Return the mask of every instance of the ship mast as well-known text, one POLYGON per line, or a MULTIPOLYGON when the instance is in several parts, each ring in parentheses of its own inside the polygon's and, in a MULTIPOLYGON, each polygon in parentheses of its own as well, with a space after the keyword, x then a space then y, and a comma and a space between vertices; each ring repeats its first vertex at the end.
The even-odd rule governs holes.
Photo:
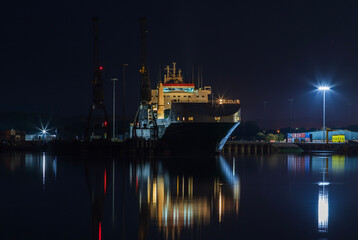
POLYGON ((176 68, 176 64, 177 63, 173 62, 173 67, 171 68, 168 66, 165 67, 166 72, 167 72, 164 76, 164 84, 171 83, 179 84, 183 83, 182 71, 180 68, 178 71, 178 75, 175 73, 177 72, 176 68))

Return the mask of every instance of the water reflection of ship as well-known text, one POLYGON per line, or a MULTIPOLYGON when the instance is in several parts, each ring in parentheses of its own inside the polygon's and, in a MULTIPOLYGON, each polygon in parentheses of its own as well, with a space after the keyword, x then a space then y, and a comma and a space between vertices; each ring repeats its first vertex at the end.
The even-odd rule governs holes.
POLYGON ((185 175, 170 175, 169 170, 163 168, 161 164, 146 163, 130 166, 130 181, 132 186, 136 188, 140 211, 140 217, 139 238, 142 239, 146 238, 150 223, 154 223, 166 238, 174 238, 180 236, 181 232, 187 229, 193 229, 208 225, 213 222, 223 222, 226 215, 237 215, 239 210, 240 190, 240 183, 239 178, 235 171, 222 156, 218 156, 217 162, 220 167, 221 172, 210 179, 201 179, 196 175, 189 176, 185 175))

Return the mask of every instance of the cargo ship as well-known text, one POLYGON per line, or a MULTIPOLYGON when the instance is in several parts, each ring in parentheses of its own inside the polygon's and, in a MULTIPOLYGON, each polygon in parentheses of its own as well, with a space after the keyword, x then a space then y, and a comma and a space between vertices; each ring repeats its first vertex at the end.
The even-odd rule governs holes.
POLYGON ((150 101, 141 102, 134 120, 130 127, 130 137, 158 140, 166 148, 172 151, 179 152, 195 151, 196 152, 220 152, 231 134, 240 123, 241 118, 240 101, 214 97, 211 86, 200 86, 200 80, 198 86, 195 86, 194 81, 187 83, 183 81, 182 72, 179 68, 178 72, 175 63, 171 67, 167 65, 163 81, 159 81, 156 88, 150 90, 150 101))

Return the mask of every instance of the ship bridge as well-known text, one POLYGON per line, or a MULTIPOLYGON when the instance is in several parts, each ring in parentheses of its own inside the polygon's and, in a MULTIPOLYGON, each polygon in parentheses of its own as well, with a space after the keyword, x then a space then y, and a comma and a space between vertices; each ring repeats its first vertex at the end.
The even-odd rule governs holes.
POLYGON ((163 84, 163 92, 165 93, 169 93, 175 91, 191 92, 190 93, 194 92, 195 88, 195 85, 193 84, 188 84, 183 83, 179 84, 163 84))

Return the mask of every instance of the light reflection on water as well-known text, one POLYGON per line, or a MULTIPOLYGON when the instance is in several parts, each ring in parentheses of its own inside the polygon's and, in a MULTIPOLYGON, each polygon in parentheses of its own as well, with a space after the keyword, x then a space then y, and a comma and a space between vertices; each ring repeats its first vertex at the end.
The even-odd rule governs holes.
MULTIPOLYGON (((224 157, 220 156, 216 159, 223 177, 214 177, 211 181, 203 182, 195 181, 193 176, 189 175, 172 175, 160 164, 153 166, 149 163, 144 163, 135 165, 131 163, 129 169, 130 183, 133 176, 136 180, 132 187, 136 189, 140 213, 148 214, 152 224, 156 225, 159 231, 163 233, 166 238, 170 236, 179 236, 183 229, 189 229, 196 225, 208 225, 217 222, 221 222, 226 214, 238 214, 240 193, 240 181, 238 176, 228 164, 224 157)), ((144 235, 142 228, 138 231, 140 236, 144 235)))
POLYGON ((328 232, 329 209, 329 201, 327 185, 321 185, 319 190, 318 201, 318 231, 321 232, 328 232))
MULTIPOLYGON (((2 212, 1 225, 9 229, 7 238, 21 238, 26 236, 18 230, 32 224, 39 214, 41 218, 36 221, 48 229, 45 238, 76 238, 109 239, 119 238, 126 239, 188 239, 215 239, 222 236, 234 236, 246 238, 279 237, 298 238, 324 238, 335 237, 343 226, 328 217, 344 218, 343 211, 337 212, 336 208, 355 209, 354 203, 358 198, 357 194, 352 194, 349 189, 354 180, 358 180, 358 158, 339 155, 320 154, 314 155, 295 154, 238 156, 231 155, 206 158, 188 157, 184 158, 164 157, 146 159, 142 158, 94 156, 54 156, 46 153, 36 154, 11 153, 0 155, 0 187, 11 192, 0 200, 0 204, 2 212), (30 187, 32 196, 22 197, 30 187), (76 230, 70 227, 74 224, 78 224, 76 230), (16 219, 16 223, 10 221, 6 219, 16 219), (349 201, 344 197, 350 197, 349 201)), ((29 234, 34 237, 39 232, 32 230, 29 234)), ((355 234, 355 227, 348 230, 355 234)))

